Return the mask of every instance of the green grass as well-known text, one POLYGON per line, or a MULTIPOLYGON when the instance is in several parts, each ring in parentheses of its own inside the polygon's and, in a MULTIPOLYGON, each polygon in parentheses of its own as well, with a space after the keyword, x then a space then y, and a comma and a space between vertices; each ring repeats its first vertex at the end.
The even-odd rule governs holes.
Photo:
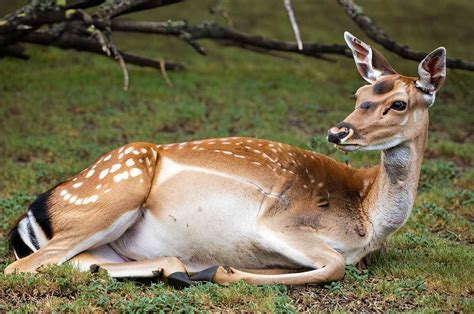
MULTIPOLYGON (((174 87, 168 87, 158 71, 129 66, 131 84, 129 92, 123 92, 121 72, 117 64, 104 57, 49 48, 29 47, 32 58, 28 62, 0 58, 0 272, 14 259, 5 242, 6 233, 36 195, 88 166, 95 158, 106 151, 130 141, 146 141, 164 143, 219 136, 238 135, 261 137, 313 149, 360 167, 378 162, 378 153, 356 153, 345 155, 335 151, 324 139, 326 129, 344 118, 354 108, 350 95, 363 83, 351 59, 335 57, 336 63, 290 55, 270 56, 204 41, 209 56, 201 57, 180 41, 168 38, 141 36, 126 37, 122 34, 115 39, 119 47, 150 56, 186 62, 187 70, 169 74, 174 87)), ((51 267, 39 276, 0 276, 0 310, 47 311, 73 311, 114 309, 125 311, 149 311, 158 309, 189 312, 197 310, 286 311, 298 310, 359 311, 413 310, 420 311, 474 311, 474 213, 474 90, 474 73, 448 70, 446 83, 431 110, 430 135, 416 203, 408 223, 390 238, 388 252, 374 254, 372 263, 362 273, 350 265, 343 281, 322 286, 294 287, 271 286, 254 287, 241 283, 225 288, 211 284, 201 285, 179 291, 159 282, 148 283, 110 280, 104 275, 81 274, 67 267, 51 267)), ((474 60, 471 21, 474 5, 468 0, 444 1, 392 1, 388 3, 373 0, 361 2, 365 11, 393 37, 417 49, 429 51, 443 44, 451 56, 474 60)), ((366 39, 334 2, 293 1, 304 41, 342 42, 342 34, 345 29, 366 39)), ((224 6, 239 29, 291 40, 292 34, 281 1, 225 1, 224 6)), ((147 19, 185 18, 193 22, 205 19, 222 19, 208 14, 207 2, 195 1, 135 15, 147 19)), ((408 75, 416 75, 417 63, 399 58, 381 49, 397 70, 408 75)))

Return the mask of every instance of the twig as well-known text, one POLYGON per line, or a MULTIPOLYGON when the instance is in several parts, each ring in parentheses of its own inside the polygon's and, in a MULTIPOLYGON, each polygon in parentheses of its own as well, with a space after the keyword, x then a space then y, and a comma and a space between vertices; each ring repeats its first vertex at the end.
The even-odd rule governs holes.
POLYGON ((159 58, 160 66, 161 73, 166 82, 169 87, 174 87, 167 74, 164 60, 160 59, 159 58))
MULTIPOLYGON (((392 39, 367 16, 362 11, 360 7, 356 6, 352 0, 338 0, 339 4, 343 7, 346 13, 359 27, 369 38, 383 46, 386 49, 393 52, 406 59, 417 61, 420 61, 429 53, 412 50, 407 45, 403 45, 398 43, 392 39)), ((452 58, 447 58, 446 67, 474 71, 474 62, 452 58)))
POLYGON ((293 29, 297 44, 298 44, 298 49, 301 50, 303 49, 303 44, 300 35, 298 24, 297 24, 294 12, 292 8, 291 0, 284 0, 284 4, 288 14, 292 28, 293 29))
POLYGON ((222 16, 225 20, 227 24, 227 26, 231 28, 231 29, 234 28, 234 24, 233 21, 227 11, 222 8, 222 2, 221 0, 217 0, 214 4, 210 6, 209 10, 211 14, 218 14, 222 16))

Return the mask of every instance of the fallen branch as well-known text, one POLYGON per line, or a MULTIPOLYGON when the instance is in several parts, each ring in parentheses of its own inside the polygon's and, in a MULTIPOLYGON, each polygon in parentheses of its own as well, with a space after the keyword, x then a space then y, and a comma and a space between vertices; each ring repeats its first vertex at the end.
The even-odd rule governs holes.
MULTIPOLYGON (((103 51, 100 43, 92 39, 68 33, 63 33, 60 37, 50 31, 34 31, 22 38, 23 42, 47 46, 53 46, 64 49, 72 49, 99 54, 99 55, 106 56, 103 51)), ((159 61, 118 50, 125 62, 139 66, 156 68, 157 69, 162 69, 159 61)), ((164 62, 166 71, 171 71, 184 69, 183 65, 179 63, 166 61, 164 62)))
MULTIPOLYGON (((359 27, 369 38, 378 43, 386 49, 393 52, 406 59, 417 61, 420 61, 429 53, 412 50, 407 45, 403 45, 398 43, 392 39, 367 16, 362 11, 360 7, 356 6, 352 0, 338 0, 339 4, 343 7, 346 13, 359 27)), ((453 68, 474 71, 474 62, 453 58, 447 58, 446 64, 448 68, 453 68)))
POLYGON ((351 56, 346 45, 334 44, 304 43, 302 51, 299 49, 297 43, 293 42, 275 40, 263 36, 250 34, 223 27, 214 22, 206 22, 196 25, 192 25, 184 21, 153 22, 145 21, 113 20, 111 24, 112 31, 131 32, 145 33, 165 35, 179 37, 184 33, 188 35, 188 40, 196 41, 202 39, 210 39, 227 41, 244 46, 250 46, 270 50, 296 53, 308 56, 318 57, 319 54, 337 54, 351 56))
MULTIPOLYGON (((283 0, 296 38, 296 42, 284 41, 235 30, 227 13, 217 5, 213 10, 226 18, 230 27, 225 27, 213 22, 203 22, 199 24, 190 24, 184 21, 170 21, 164 22, 123 20, 116 17, 133 12, 141 11, 177 3, 184 0, 68 0, 66 5, 63 1, 47 0, 42 1, 36 0, 0 19, 0 56, 11 56, 19 58, 27 58, 20 43, 28 43, 89 52, 111 57, 118 61, 124 76, 124 89, 128 87, 129 79, 126 65, 127 63, 159 69, 163 73, 167 70, 175 70, 183 68, 182 64, 151 59, 121 51, 113 45, 112 36, 113 32, 144 33, 174 37, 185 42, 200 54, 205 54, 205 49, 198 41, 208 39, 249 50, 268 53, 283 52, 297 54, 332 61, 327 55, 339 55, 351 57, 351 53, 344 44, 302 43, 299 31, 291 4, 291 0, 283 0)), ((415 51, 390 39, 387 34, 380 29, 350 0, 338 0, 345 11, 370 38, 387 49, 396 53, 405 58, 418 61, 424 58, 427 53, 415 51)), ((448 67, 474 71, 474 62, 450 58, 446 61, 448 67)))

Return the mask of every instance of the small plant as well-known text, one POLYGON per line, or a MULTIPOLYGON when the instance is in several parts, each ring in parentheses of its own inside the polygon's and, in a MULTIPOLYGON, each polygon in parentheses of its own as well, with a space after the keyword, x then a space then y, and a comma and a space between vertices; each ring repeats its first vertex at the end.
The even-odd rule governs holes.
POLYGON ((419 190, 422 191, 430 190, 435 186, 445 185, 449 183, 459 172, 459 170, 453 162, 449 161, 444 161, 436 160, 436 161, 424 163, 421 168, 420 181, 419 190))
POLYGON ((427 209, 428 209, 429 213, 445 221, 446 223, 449 219, 449 213, 443 208, 433 203, 424 203, 422 206, 427 209))
POLYGON ((346 268, 346 276, 357 281, 358 282, 362 282, 368 279, 369 275, 369 271, 366 269, 362 269, 364 270, 360 271, 353 265, 347 265, 346 268))
POLYGON ((399 297, 406 298, 413 298, 417 296, 418 294, 426 289, 424 280, 420 278, 415 278, 417 279, 409 280, 404 280, 400 281, 397 285, 398 286, 395 290, 395 294, 399 297))
POLYGON ((424 236, 422 235, 417 235, 410 233, 405 233, 403 236, 404 242, 410 247, 423 246, 427 246, 429 243, 428 239, 424 236))
POLYGON ((24 212, 26 207, 34 198, 34 196, 24 192, 16 192, 9 198, 0 198, 0 212, 2 213, 1 224, 1 229, 6 230, 10 227, 9 223, 12 218, 17 215, 24 212))
POLYGON ((336 281, 338 282, 331 282, 327 284, 324 285, 324 288, 330 291, 331 293, 338 294, 342 295, 343 293, 343 289, 342 285, 340 281, 336 281))

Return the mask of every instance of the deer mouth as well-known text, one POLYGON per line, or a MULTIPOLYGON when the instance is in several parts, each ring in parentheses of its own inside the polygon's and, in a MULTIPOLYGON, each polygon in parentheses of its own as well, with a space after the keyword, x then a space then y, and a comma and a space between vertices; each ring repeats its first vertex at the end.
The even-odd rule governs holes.
POLYGON ((361 145, 355 144, 346 144, 340 143, 342 144, 335 144, 334 146, 338 149, 345 152, 351 152, 359 150, 361 147, 361 145))

